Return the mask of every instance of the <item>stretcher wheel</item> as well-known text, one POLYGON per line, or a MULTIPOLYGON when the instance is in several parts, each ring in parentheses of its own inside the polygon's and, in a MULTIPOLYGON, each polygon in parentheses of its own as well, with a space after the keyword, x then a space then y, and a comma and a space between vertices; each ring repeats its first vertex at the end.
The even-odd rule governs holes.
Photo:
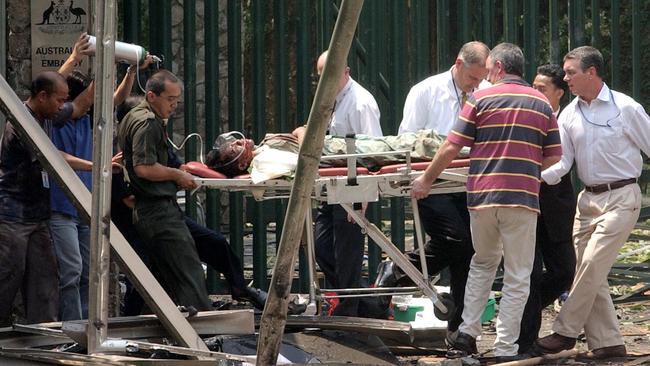
POLYGON ((447 309, 447 312, 443 312, 434 305, 434 314, 437 318, 441 320, 446 321, 450 319, 454 316, 456 309, 454 301, 452 297, 449 293, 439 293, 439 299, 442 303, 447 309))

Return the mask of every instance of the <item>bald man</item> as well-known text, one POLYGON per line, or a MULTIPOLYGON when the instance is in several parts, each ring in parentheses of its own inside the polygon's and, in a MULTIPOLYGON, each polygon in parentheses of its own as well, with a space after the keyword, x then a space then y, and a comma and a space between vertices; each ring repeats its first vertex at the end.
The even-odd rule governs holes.
MULTIPOLYGON (((359 226, 352 222, 343 208, 339 205, 330 205, 324 203, 319 207, 315 222, 315 245, 316 259, 328 283, 335 288, 357 288, 364 286, 361 276, 365 239, 359 226)), ((382 136, 380 121, 380 113, 374 97, 365 89, 350 77, 350 69, 346 66, 341 75, 338 86, 338 91, 329 127, 328 135, 339 136, 345 136, 349 134, 363 134, 373 136, 382 136)), ((376 299, 364 298, 343 298, 331 314, 341 316, 386 317, 385 312, 378 308, 378 303, 376 299)), ((328 52, 324 51, 319 57, 317 63, 317 73, 321 74, 326 62, 328 52)))
MULTIPOLYGON (((486 60, 490 50, 483 42, 471 41, 462 46, 454 63, 448 71, 429 77, 412 87, 407 97, 404 107, 403 119, 399 128, 400 134, 407 132, 416 132, 423 129, 432 129, 444 137, 450 132, 466 100, 487 76, 486 60)), ((434 274, 449 267, 451 294, 457 307, 454 316, 449 320, 447 342, 451 343, 462 320, 463 303, 470 262, 473 252, 466 193, 434 194, 418 201, 420 218, 427 234, 432 239, 424 245, 429 273, 434 274)), ((418 251, 407 253, 413 264, 420 268, 418 251)))

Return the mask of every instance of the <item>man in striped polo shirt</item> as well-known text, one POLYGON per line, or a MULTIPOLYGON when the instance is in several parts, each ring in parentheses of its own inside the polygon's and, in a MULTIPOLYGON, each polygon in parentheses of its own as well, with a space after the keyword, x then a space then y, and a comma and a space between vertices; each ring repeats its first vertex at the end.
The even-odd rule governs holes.
POLYGON ((517 343, 522 314, 529 292, 529 281, 534 259, 536 225, 539 212, 538 196, 541 170, 559 161, 561 153, 560 139, 553 111, 544 95, 530 87, 522 78, 524 59, 521 49, 514 44, 502 43, 492 49, 487 60, 488 80, 495 86, 475 92, 465 105, 456 124, 425 172, 413 182, 412 196, 419 199, 426 197, 433 182, 464 146, 471 147, 467 190, 472 236, 475 252, 471 262, 464 300, 463 321, 459 328, 459 333, 447 357, 457 357, 477 353, 475 338, 481 333, 480 318, 499 264, 503 255, 505 266, 503 292, 497 324, 497 336, 495 342, 495 354, 499 363, 520 358, 517 343))

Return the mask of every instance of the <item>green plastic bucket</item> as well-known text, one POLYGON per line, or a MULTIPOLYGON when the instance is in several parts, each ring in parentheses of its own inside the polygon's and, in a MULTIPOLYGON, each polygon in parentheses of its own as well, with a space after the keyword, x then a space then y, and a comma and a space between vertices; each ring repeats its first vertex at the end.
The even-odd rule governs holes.
POLYGON ((495 314, 495 312, 496 300, 493 298, 489 298, 484 311, 481 316, 481 323, 485 323, 490 321, 494 318, 495 314))
POLYGON ((406 322, 415 321, 416 313, 420 312, 424 310, 424 306, 418 305, 412 305, 400 304, 394 306, 394 320, 399 321, 406 322))

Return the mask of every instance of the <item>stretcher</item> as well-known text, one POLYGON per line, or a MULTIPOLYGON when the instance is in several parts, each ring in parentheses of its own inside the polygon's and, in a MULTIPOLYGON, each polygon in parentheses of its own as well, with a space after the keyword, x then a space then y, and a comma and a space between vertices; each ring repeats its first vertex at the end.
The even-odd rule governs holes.
MULTIPOLYGON (((397 151, 407 156, 406 163, 386 166, 374 173, 365 168, 356 166, 357 158, 370 156, 374 154, 351 154, 322 157, 326 159, 348 159, 348 167, 321 168, 315 182, 312 198, 318 201, 341 205, 362 229, 395 263, 416 285, 416 289, 432 300, 436 317, 442 320, 448 320, 453 312, 454 303, 448 294, 438 294, 429 279, 423 250, 419 250, 422 271, 418 270, 408 259, 386 236, 382 231, 373 224, 362 214, 361 203, 376 202, 381 198, 400 197, 410 197, 411 182, 424 172, 429 162, 411 163, 408 151, 397 151)), ((184 167, 187 171, 196 176, 195 181, 199 187, 224 190, 232 192, 240 191, 247 192, 257 200, 275 199, 288 197, 292 184, 289 179, 274 179, 254 184, 248 175, 227 178, 222 174, 212 170, 199 162, 190 162, 184 167)), ((321 292, 335 291, 338 297, 349 297, 368 296, 372 291, 375 296, 384 295, 386 290, 394 291, 398 289, 327 289, 319 290, 314 275, 315 271, 313 230, 306 230, 310 288, 308 311, 316 311, 318 299, 327 298, 321 292)), ((459 159, 453 161, 432 186, 431 194, 465 192, 469 159, 459 159)), ((417 240, 421 249, 424 242, 416 201, 412 199, 413 214, 417 240)), ((305 215, 305 228, 312 228, 311 208, 305 215)), ((403 287, 397 291, 411 290, 403 287)))

